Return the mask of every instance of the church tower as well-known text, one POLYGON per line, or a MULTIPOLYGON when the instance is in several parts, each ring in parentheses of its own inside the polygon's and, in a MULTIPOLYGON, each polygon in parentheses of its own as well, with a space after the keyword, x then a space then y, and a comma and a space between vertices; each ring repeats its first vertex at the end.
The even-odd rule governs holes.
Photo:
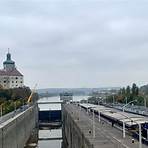
POLYGON ((8 51, 6 59, 7 60, 3 62, 4 70, 11 70, 15 69, 15 62, 11 60, 11 54, 8 52, 10 51, 8 51))
POLYGON ((6 60, 3 63, 3 67, 5 68, 1 69, 0 70, 0 86, 2 86, 2 88, 6 89, 15 88, 22 87, 24 86, 23 82, 24 84, 23 76, 17 69, 15 65, 15 63, 13 60, 12 62, 11 55, 9 52, 9 48, 8 51, 8 52, 6 56, 6 60))

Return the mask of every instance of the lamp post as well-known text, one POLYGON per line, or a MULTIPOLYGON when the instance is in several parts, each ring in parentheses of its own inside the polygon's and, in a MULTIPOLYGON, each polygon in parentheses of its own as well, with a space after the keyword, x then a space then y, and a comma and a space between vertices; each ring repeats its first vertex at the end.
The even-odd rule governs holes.
POLYGON ((1 104, 0 107, 0 115, 2 121, 3 109, 3 104, 1 104))
POLYGON ((127 103, 127 97, 125 98, 126 100, 126 105, 127 103))
MULTIPOLYGON (((138 125, 139 129, 139 148, 142 148, 142 137, 141 128, 141 124, 135 121, 134 121, 129 117, 123 114, 118 112, 118 113, 127 118, 131 120, 131 122, 134 122, 138 125)), ((125 123, 123 118, 123 124, 124 122, 123 127, 124 125, 123 130, 123 138, 125 138, 125 123)))
POLYGON ((115 103, 115 98, 113 94, 113 106, 115 103))
POLYGON ((144 100, 144 104, 146 110, 146 108, 147 102, 145 93, 142 93, 143 98, 144 100))
POLYGON ((80 121, 81 111, 81 106, 79 104, 79 119, 80 121))
POLYGON ((100 121, 100 109, 99 111, 99 123, 100 121))
POLYGON ((139 128, 139 148, 142 148, 142 137, 141 128, 141 124, 140 123, 138 124, 139 128))
POLYGON ((144 104, 146 110, 146 106, 147 102, 145 97, 144 100, 144 104))
POLYGON ((88 113, 88 98, 87 100, 87 115, 88 113))
POLYGON ((95 119, 94 108, 93 111, 93 138, 95 138, 95 119))
POLYGON ((137 102, 136 98, 135 100, 131 101, 123 106, 122 108, 124 113, 125 110, 125 107, 129 105, 130 103, 137 102))
POLYGON ((14 108, 15 110, 14 109, 16 115, 16 100, 14 103, 14 108))
POLYGON ((105 98, 101 98, 100 100, 99 98, 98 104, 98 106, 100 102, 106 100, 106 98, 104 99, 105 98))
MULTIPOLYGON (((122 109, 123 109, 123 113, 125 111, 125 107, 129 105, 129 104, 133 102, 137 102, 137 100, 132 100, 134 101, 131 101, 128 103, 124 105, 122 109)), ((123 138, 125 138, 125 122, 123 120, 123 138)))
POLYGON ((101 120, 101 116, 100 118, 101 112, 101 111, 106 112, 110 111, 106 109, 100 109, 99 111, 98 109, 99 117, 99 123, 101 120))

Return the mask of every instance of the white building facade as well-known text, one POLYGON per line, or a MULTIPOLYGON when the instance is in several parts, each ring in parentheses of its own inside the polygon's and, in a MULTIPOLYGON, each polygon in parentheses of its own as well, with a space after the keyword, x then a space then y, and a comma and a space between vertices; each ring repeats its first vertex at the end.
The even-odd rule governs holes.
POLYGON ((7 89, 14 88, 23 87, 24 85, 23 75, 17 70, 15 66, 15 62, 11 60, 11 55, 8 51, 7 56, 6 62, 5 60, 3 63, 3 67, 5 67, 1 70, 0 71, 0 84, 2 88, 7 89))

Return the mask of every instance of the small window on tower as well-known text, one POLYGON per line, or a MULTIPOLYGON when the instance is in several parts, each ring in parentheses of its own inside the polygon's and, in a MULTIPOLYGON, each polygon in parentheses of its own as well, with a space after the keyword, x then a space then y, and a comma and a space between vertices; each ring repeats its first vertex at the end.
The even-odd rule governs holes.
POLYGON ((3 82, 6 83, 6 81, 3 82))
POLYGON ((15 78, 18 79, 18 77, 15 78))

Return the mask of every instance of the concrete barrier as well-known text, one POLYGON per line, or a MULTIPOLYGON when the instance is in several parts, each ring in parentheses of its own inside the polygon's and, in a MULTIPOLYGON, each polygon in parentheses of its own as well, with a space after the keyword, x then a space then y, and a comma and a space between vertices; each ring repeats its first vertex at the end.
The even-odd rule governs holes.
POLYGON ((30 136, 32 132, 36 125, 37 120, 36 119, 36 112, 38 112, 36 106, 32 106, 25 111, 6 121, 5 123, 1 124, 0 129, 0 148, 24 148, 25 143, 26 143, 30 136))
POLYGON ((2 148, 3 143, 2 142, 2 129, 0 127, 0 148, 2 148))
POLYGON ((75 121, 74 117, 73 119, 72 117, 69 113, 65 108, 63 104, 62 109, 62 113, 63 129, 63 137, 65 144, 64 142, 65 147, 70 148, 93 148, 93 146, 87 138, 87 136, 86 138, 80 128, 75 121))

